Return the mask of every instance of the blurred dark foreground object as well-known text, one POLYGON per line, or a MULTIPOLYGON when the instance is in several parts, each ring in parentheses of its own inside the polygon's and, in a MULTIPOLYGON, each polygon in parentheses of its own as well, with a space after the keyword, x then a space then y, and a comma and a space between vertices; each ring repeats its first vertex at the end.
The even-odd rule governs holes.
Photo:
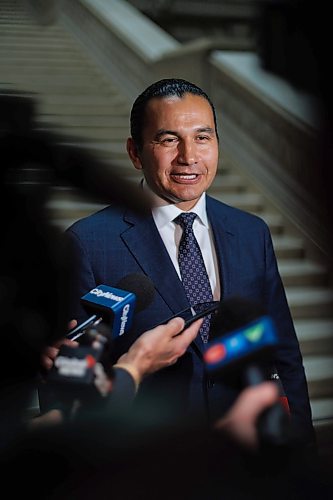
POLYGON ((42 349, 64 335, 67 330, 66 319, 66 282, 70 265, 61 245, 60 231, 50 223, 46 209, 46 204, 54 187, 67 185, 90 200, 102 203, 123 206, 142 214, 150 207, 140 188, 122 178, 118 169, 99 160, 86 148, 67 144, 71 140, 46 131, 38 130, 35 119, 35 101, 23 93, 13 94, 8 93, 0 96, 0 141, 1 163, 0 175, 1 183, 1 216, 2 240, 0 250, 1 263, 0 280, 0 300, 1 312, 0 327, 2 358, 0 378, 0 387, 3 398, 1 406, 7 411, 10 407, 9 400, 18 408, 23 404, 15 388, 26 382, 38 372, 42 349))
MULTIPOLYGON (((87 148, 70 144, 71 138, 58 135, 54 133, 38 129, 35 114, 35 101, 29 97, 23 95, 7 94, 0 96, 0 143, 3 161, 1 176, 6 185, 14 185, 16 189, 25 189, 28 195, 28 187, 36 193, 39 187, 38 195, 45 197, 45 187, 61 183, 66 183, 82 192, 85 196, 98 202, 107 204, 111 203, 134 210, 143 214, 151 207, 148 200, 140 187, 124 178, 119 167, 101 161, 87 148)), ((72 139, 77 142, 77 137, 72 139)))

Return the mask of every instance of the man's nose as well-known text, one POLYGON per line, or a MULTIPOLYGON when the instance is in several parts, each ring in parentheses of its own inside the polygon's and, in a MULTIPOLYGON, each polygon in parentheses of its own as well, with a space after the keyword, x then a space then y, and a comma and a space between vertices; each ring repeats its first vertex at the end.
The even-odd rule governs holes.
POLYGON ((196 157, 196 151, 195 144, 191 141, 181 141, 178 147, 178 162, 182 164, 190 165, 195 164, 197 160, 196 157))

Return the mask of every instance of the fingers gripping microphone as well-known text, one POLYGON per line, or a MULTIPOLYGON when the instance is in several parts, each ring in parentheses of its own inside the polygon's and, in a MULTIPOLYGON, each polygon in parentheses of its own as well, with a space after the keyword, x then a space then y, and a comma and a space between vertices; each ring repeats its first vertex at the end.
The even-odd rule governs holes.
POLYGON ((146 308, 152 301, 154 294, 154 286, 151 280, 147 276, 137 273, 133 273, 122 278, 115 288, 105 285, 99 285, 90 291, 81 298, 81 302, 85 309, 91 316, 85 321, 66 334, 69 339, 75 340, 82 336, 89 328, 97 326, 101 321, 111 325, 111 337, 114 339, 124 334, 130 327, 132 323, 134 314, 146 308))
MULTIPOLYGON (((273 354, 278 344, 278 335, 273 321, 266 313, 260 304, 244 299, 236 297, 222 301, 219 310, 213 321, 210 334, 211 339, 204 354, 205 369, 212 378, 227 377, 237 377, 244 386, 253 386, 270 379, 273 367, 273 354)), ((257 425, 259 439, 262 445, 277 446, 287 445, 289 437, 289 416, 284 406, 280 401, 262 413, 258 419, 257 425)), ((282 384, 280 390, 283 391, 282 384)))
POLYGON ((100 396, 107 396, 112 388, 113 374, 110 359, 112 340, 122 335, 130 328, 134 314, 146 308, 154 298, 154 287, 152 282, 147 276, 140 274, 129 274, 117 283, 120 288, 115 288, 100 284, 80 299, 88 312, 95 312, 88 320, 69 332, 68 337, 74 339, 84 336, 78 347, 62 345, 52 368, 47 377, 48 387, 52 387, 54 392, 61 402, 61 406, 66 415, 74 416, 78 408, 90 410, 92 407, 99 408, 105 398, 100 396))

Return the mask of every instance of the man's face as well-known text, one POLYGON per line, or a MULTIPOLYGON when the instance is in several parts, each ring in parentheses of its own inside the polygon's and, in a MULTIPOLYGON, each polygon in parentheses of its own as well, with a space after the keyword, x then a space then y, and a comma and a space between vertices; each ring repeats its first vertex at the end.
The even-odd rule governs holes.
POLYGON ((154 98, 148 103, 145 113, 145 126, 142 132, 143 140, 143 146, 141 151, 137 151, 132 139, 128 139, 128 151, 134 165, 138 169, 142 169, 147 183, 155 194, 166 200, 174 203, 184 210, 190 210, 196 203, 203 192, 207 190, 216 175, 218 160, 218 143, 212 109, 207 100, 200 96, 186 94, 181 98, 176 97, 154 98))

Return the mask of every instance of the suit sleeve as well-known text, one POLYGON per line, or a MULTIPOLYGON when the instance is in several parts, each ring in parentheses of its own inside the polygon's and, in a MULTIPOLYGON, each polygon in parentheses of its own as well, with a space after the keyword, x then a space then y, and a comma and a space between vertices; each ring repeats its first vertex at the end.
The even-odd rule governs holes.
POLYGON ((283 388, 288 399, 291 415, 293 427, 302 442, 312 442, 314 439, 311 410, 309 399, 308 388, 303 365, 303 361, 291 314, 287 300, 284 287, 280 276, 269 230, 266 227, 265 236, 265 257, 266 277, 264 290, 266 306, 269 313, 275 322, 279 336, 279 346, 276 352, 275 363, 283 388))
POLYGON ((135 398, 137 391, 137 385, 135 380, 131 373, 126 369, 120 366, 115 365, 113 368, 114 378, 111 392, 108 398, 108 407, 109 411, 117 411, 115 412, 125 411, 129 409, 135 398))

